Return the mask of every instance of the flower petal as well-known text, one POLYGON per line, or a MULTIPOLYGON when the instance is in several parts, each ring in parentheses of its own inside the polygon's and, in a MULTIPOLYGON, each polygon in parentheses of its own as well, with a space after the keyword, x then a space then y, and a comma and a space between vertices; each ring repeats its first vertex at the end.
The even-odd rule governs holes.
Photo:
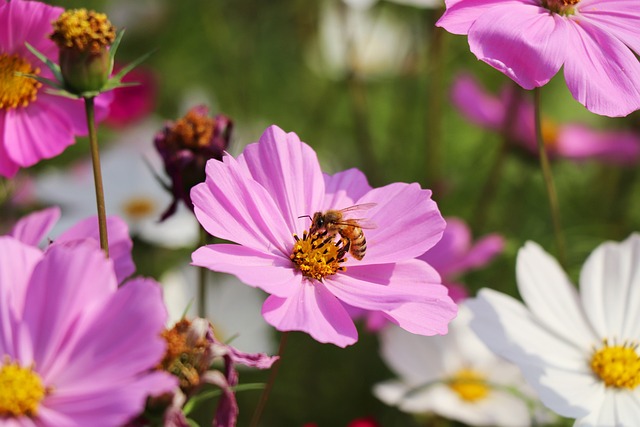
POLYGON ((208 268, 215 271, 233 274, 241 281, 249 286, 261 288, 266 292, 284 298, 290 297, 298 292, 296 290, 302 280, 302 276, 294 270, 292 262, 287 258, 272 255, 240 245, 224 244, 216 244, 202 247, 196 250, 192 255, 193 265, 208 268))
POLYGON ((59 207, 51 207, 29 214, 18 221, 11 230, 10 235, 30 246, 38 246, 51 230, 60 217, 61 211, 59 207))
POLYGON ((518 253, 516 269, 518 286, 521 295, 527 306, 540 324, 545 325, 572 344, 578 347, 587 349, 599 342, 600 338, 590 326, 576 290, 558 263, 538 245, 528 241, 518 253))
POLYGON ((607 32, 613 35, 636 52, 640 54, 640 38, 637 30, 640 26, 640 10, 635 0, 582 0, 579 6, 579 10, 580 16, 586 18, 592 23, 600 28, 603 32, 607 32))
POLYGON ((10 158, 5 146, 6 142, 10 137, 7 133, 7 128, 5 125, 6 116, 6 112, 0 109, 0 176, 8 178, 13 178, 19 169, 19 165, 10 158))
POLYGON ((337 298, 328 291, 322 283, 316 282, 311 282, 304 280, 296 289, 296 293, 285 299, 274 296, 270 296, 264 303, 262 312, 266 321, 281 331, 289 331, 294 330, 306 332, 317 341, 323 343, 330 343, 343 348, 356 342, 358 335, 354 324, 347 312, 337 298))
POLYGON ((366 219, 376 224, 377 228, 365 231, 367 242, 367 249, 365 258, 359 261, 351 259, 346 263, 347 266, 356 265, 384 264, 414 258, 422 254, 432 247, 440 240, 445 227, 445 222, 440 213, 436 204, 431 198, 431 190, 422 190, 418 184, 395 183, 382 187, 373 189, 360 199, 355 204, 373 203, 377 204, 366 219))
POLYGON ((476 78, 470 74, 464 74, 456 77, 451 88, 451 98, 454 105, 468 120, 482 127, 499 131, 502 129, 505 118, 506 108, 503 101, 495 96, 488 93, 483 89, 476 78))
POLYGON ((333 175, 324 174, 325 188, 325 195, 321 210, 334 209, 342 209, 355 204, 355 200, 359 199, 372 189, 368 182, 364 173, 354 168, 339 172, 333 175))
POLYGON ((468 33, 470 28, 476 20, 492 8, 497 7, 504 8, 510 6, 510 3, 525 3, 520 0, 445 0, 446 6, 446 10, 442 17, 437 21, 436 26, 442 27, 453 34, 463 35, 468 33))
POLYGON ((571 55, 566 56, 564 73, 567 84, 572 95, 591 112, 611 117, 624 116, 640 108, 640 62, 630 49, 622 42, 596 26, 590 21, 586 19, 581 19, 578 24, 568 26, 565 37, 567 48, 571 50, 571 55))
POLYGON ((231 156, 227 155, 222 162, 213 159, 208 162, 206 168, 206 181, 193 187, 191 193, 195 215, 204 228, 212 235, 269 253, 289 254, 287 244, 292 248, 294 240, 291 232, 284 220, 271 194, 260 184, 251 178, 231 156))
POLYGON ((566 23, 564 18, 550 13, 547 9, 530 4, 514 3, 503 6, 489 9, 476 20, 469 31, 469 46, 477 58, 505 74, 525 89, 532 89, 546 84, 558 71, 564 62, 566 53, 564 41, 567 37, 566 23))
POLYGON ((628 239, 621 243, 608 242, 601 245, 593 251, 585 263, 580 275, 581 295, 583 304, 593 327, 601 338, 629 340, 640 340, 640 234, 632 234, 628 239))
POLYGON ((283 217, 290 234, 295 232, 301 233, 303 224, 300 220, 300 215, 311 215, 320 208, 324 192, 324 180, 316 154, 313 149, 301 141, 295 133, 286 133, 277 126, 273 125, 266 129, 260 138, 259 143, 247 146, 238 158, 238 162, 245 165, 252 177, 266 189, 267 193, 271 195, 277 207, 276 211, 265 211, 271 215, 277 213, 283 217))
POLYGON ((560 129, 556 148, 559 155, 577 160, 588 159, 595 159, 613 164, 630 165, 637 163, 640 156, 640 137, 636 132, 614 131, 605 132, 593 130, 581 125, 565 125, 560 129))

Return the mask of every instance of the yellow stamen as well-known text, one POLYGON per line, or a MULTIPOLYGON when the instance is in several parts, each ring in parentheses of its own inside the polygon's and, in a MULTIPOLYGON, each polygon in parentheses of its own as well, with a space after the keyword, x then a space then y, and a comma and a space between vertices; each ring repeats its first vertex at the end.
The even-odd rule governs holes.
POLYGON ((49 37, 61 48, 67 48, 76 50, 82 52, 88 52, 94 54, 98 54, 112 44, 115 39, 115 29, 105 14, 89 11, 82 9, 74 9, 63 12, 57 20, 53 22, 54 28, 54 33, 49 37))
POLYGON ((575 7, 581 0, 542 0, 542 5, 546 8, 555 13, 562 15, 573 15, 575 12, 575 7))
POLYGON ((489 394, 490 389, 483 375, 477 372, 467 368, 459 370, 449 382, 449 387, 458 394, 461 399, 468 402, 475 402, 484 398, 489 394))
POLYGON ((124 213, 132 220, 139 220, 149 216, 154 212, 155 208, 155 202, 150 198, 141 196, 131 198, 125 201, 122 208, 124 213))
POLYGON ((625 388, 631 390, 635 389, 640 383, 640 358, 635 350, 637 346, 626 343, 622 345, 616 345, 610 346, 606 338, 603 342, 604 346, 596 351, 595 350, 590 363, 593 372, 605 383, 606 387, 625 388))
POLYGON ((43 85, 36 80, 28 77, 16 75, 16 72, 27 74, 40 74, 40 68, 33 68, 30 62, 18 54, 14 54, 0 53, 0 109, 8 110, 12 108, 25 107, 36 100, 38 89, 43 85))
POLYGON ((174 125, 170 128, 166 138, 168 143, 174 146, 190 148, 206 147, 210 145, 212 136, 214 131, 215 122, 214 118, 207 117, 206 113, 197 108, 193 108, 185 116, 176 121, 174 125))
POLYGON ((334 236, 327 236, 327 232, 321 233, 314 233, 308 234, 305 230, 302 240, 294 234, 295 242, 290 258, 305 277, 321 280, 325 277, 335 274, 339 271, 343 271, 347 269, 339 264, 345 261, 346 251, 344 240, 334 241, 334 236))
POLYGON ((167 341, 167 350, 163 359, 157 368, 167 371, 179 378, 180 386, 184 391, 189 390, 200 385, 201 379, 201 375, 206 372, 211 362, 209 352, 209 344, 205 336, 200 337, 194 341, 189 332, 192 323, 186 319, 182 319, 175 324, 173 328, 164 330, 161 335, 167 341))
POLYGON ((9 417, 32 416, 37 415, 39 405, 45 396, 46 390, 39 375, 30 368, 21 367, 17 362, 10 362, 7 357, 2 361, 3 365, 0 368, 0 417, 9 417))

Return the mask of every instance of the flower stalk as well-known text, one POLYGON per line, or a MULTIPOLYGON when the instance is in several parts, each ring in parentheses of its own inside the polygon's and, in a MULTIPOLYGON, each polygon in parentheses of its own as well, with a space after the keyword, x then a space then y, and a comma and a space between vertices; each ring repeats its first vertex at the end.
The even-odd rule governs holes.
POLYGON ((558 199, 555 187, 548 157, 543 139, 542 132, 540 97, 540 88, 534 88, 534 109, 535 131, 540 163, 542 171, 550 207, 559 260, 562 266, 566 268, 567 257, 566 256, 566 245, 561 226, 558 199))
POLYGON ((100 246, 108 259, 109 253, 107 229, 105 202, 100 161, 97 135, 95 121, 95 108, 94 97, 84 97, 86 116, 89 133, 90 148, 92 161, 97 210, 99 226, 100 246))

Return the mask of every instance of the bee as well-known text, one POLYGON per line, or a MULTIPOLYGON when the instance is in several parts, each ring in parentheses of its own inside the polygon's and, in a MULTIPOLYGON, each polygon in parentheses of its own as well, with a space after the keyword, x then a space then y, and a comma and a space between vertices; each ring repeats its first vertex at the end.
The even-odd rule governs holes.
POLYGON ((345 252, 348 250, 355 259, 362 260, 366 252, 367 244, 363 229, 371 229, 376 228, 376 225, 365 219, 345 218, 345 214, 349 213, 365 211, 374 207, 377 203, 366 203, 349 207, 339 210, 328 210, 324 212, 317 212, 313 214, 310 233, 325 231, 330 238, 340 234, 345 243, 345 252))

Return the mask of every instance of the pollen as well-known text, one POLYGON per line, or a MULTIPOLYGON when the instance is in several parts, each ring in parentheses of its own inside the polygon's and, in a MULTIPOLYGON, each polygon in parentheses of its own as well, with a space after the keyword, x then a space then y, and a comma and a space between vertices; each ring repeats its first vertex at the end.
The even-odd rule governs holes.
POLYGON ((139 197, 134 197, 129 199, 124 202, 122 207, 123 211, 130 219, 135 220, 139 220, 152 215, 155 210, 155 202, 150 198, 141 196, 139 197))
POLYGON ((302 240, 294 234, 295 243, 290 258, 305 277, 322 281, 324 277, 333 275, 340 271, 344 271, 347 269, 341 265, 346 259, 346 254, 348 250, 343 239, 336 241, 333 235, 329 235, 325 232, 319 232, 309 233, 305 230, 302 240))
POLYGON ((57 20, 53 22, 54 30, 50 37, 61 49, 66 48, 75 50, 81 52, 86 52, 94 54, 98 54, 103 51, 114 42, 116 34, 115 29, 105 14, 90 11, 84 9, 73 9, 63 12, 57 20))
POLYGON ((40 74, 40 68, 33 68, 30 62, 18 54, 14 54, 0 53, 0 110, 6 110, 21 107, 26 107, 32 102, 36 100, 37 93, 42 84, 32 78, 18 75, 15 73, 34 74, 40 74))
POLYGON ((167 343, 167 350, 163 359, 157 368, 167 371, 177 377, 183 390, 189 390, 201 384, 201 376, 208 368, 208 357, 209 345, 205 338, 203 337, 194 341, 190 339, 189 330, 191 326, 191 322, 185 318, 175 324, 173 328, 164 330, 161 335, 167 343))
POLYGON ((36 415, 41 401, 45 398, 46 390, 39 375, 30 368, 21 367, 17 362, 12 362, 7 358, 1 362, 0 371, 0 417, 9 417, 32 416, 36 415))
POLYGON ((458 371, 449 382, 448 384, 451 389, 456 392, 461 399, 468 402, 476 402, 485 398, 489 394, 490 389, 483 375, 473 370, 465 368, 458 371))
POLYGON ((542 0, 542 5, 549 10, 560 15, 573 15, 575 12, 575 7, 581 0, 542 0))
POLYGON ((612 387, 620 389, 625 388, 631 390, 635 389, 640 383, 640 358, 636 351, 637 345, 626 343, 622 345, 610 345, 606 339, 603 342, 604 346, 598 350, 594 350, 590 365, 594 373, 604 382, 607 387, 612 387))
POLYGON ((211 142, 214 131, 215 119, 208 117, 201 109, 195 108, 189 111, 185 116, 176 121, 174 125, 170 128, 166 137, 167 143, 176 147, 192 148, 207 147, 211 142))

